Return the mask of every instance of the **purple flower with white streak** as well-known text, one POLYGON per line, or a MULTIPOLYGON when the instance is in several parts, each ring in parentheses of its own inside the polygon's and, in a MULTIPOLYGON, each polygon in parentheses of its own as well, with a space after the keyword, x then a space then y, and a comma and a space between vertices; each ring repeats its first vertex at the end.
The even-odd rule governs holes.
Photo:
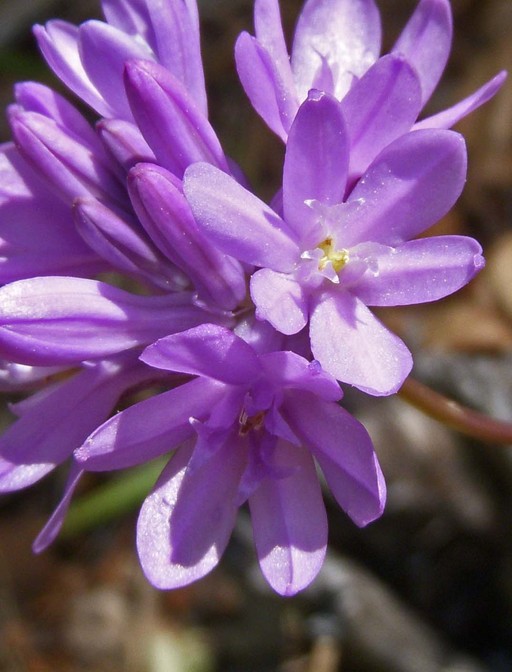
POLYGON ((352 190, 347 189, 350 145, 340 102, 325 93, 312 92, 299 111, 290 131, 285 157, 282 199, 282 217, 220 170, 205 164, 194 164, 185 173, 184 190, 198 223, 216 247, 244 262, 260 268, 251 277, 250 289, 258 317, 271 323, 278 331, 290 336, 308 325, 313 356, 337 379, 377 396, 396 392, 412 368, 411 355, 403 342, 383 326, 366 306, 397 306, 437 300, 463 287, 483 265, 480 245, 469 237, 447 236, 410 240, 430 227, 451 208, 463 188, 466 172, 466 153, 463 137, 449 130, 424 130, 408 133, 384 148, 352 190))
POLYGON ((142 566, 150 581, 159 588, 177 588, 198 579, 214 568, 228 543, 239 506, 248 500, 256 545, 262 571, 273 588, 282 595, 291 595, 309 585, 322 565, 327 541, 327 520, 313 458, 318 462, 334 497, 357 525, 364 526, 383 513, 385 485, 370 438, 362 426, 336 403, 342 395, 338 383, 315 362, 309 362, 292 352, 280 351, 260 354, 239 337, 223 327, 207 324, 164 338, 145 349, 141 359, 152 367, 197 376, 189 382, 131 407, 113 417, 91 435, 75 455, 82 468, 99 471, 123 468, 145 461, 180 446, 141 508, 137 529, 137 545, 142 566))
POLYGON ((278 0, 256 0, 254 10, 255 38, 244 32, 239 36, 235 52, 239 76, 247 94, 257 112, 277 135, 285 141, 299 107, 307 97, 308 91, 313 88, 328 92, 342 102, 350 140, 358 155, 355 164, 368 160, 360 168, 362 173, 373 157, 364 156, 372 152, 374 157, 388 143, 411 129, 428 128, 447 129, 492 97, 504 82, 507 73, 500 73, 467 98, 447 110, 416 123, 416 119, 438 84, 449 56, 452 37, 452 16, 449 0, 421 0, 389 54, 380 58, 381 44, 381 27, 380 16, 374 0, 307 0, 298 19, 290 58, 287 50, 281 23, 278 0))

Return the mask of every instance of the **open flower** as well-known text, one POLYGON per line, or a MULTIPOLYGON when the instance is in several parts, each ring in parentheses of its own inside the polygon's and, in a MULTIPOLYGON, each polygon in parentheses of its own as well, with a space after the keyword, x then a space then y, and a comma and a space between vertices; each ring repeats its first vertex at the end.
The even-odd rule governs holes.
POLYGON ((260 564, 265 577, 277 592, 290 596, 310 584, 322 565, 327 541, 327 522, 313 457, 320 466, 334 497, 357 525, 366 525, 382 513, 386 490, 370 438, 362 426, 335 402, 342 396, 338 383, 315 362, 310 362, 291 352, 282 351, 259 354, 239 337, 223 327, 208 324, 164 338, 147 348, 140 358, 156 368, 198 376, 193 380, 164 394, 142 402, 118 414, 93 433, 75 455, 83 468, 95 470, 117 469, 145 461, 180 446, 143 505, 137 527, 137 543, 142 566, 150 581, 162 589, 183 586, 203 576, 217 564, 231 536, 238 507, 248 499, 260 564))
POLYGON ((449 0, 421 0, 389 54, 381 58, 381 25, 379 13, 374 0, 307 0, 298 19, 290 59, 286 46, 281 23, 278 0, 255 0, 254 19, 256 38, 244 32, 239 36, 235 50, 238 73, 245 90, 255 109, 274 132, 285 141, 299 107, 312 87, 329 93, 342 102, 351 142, 360 144, 362 131, 372 138, 366 144, 366 151, 377 141, 374 156, 389 142, 412 128, 448 128, 492 97, 504 82, 506 74, 501 72, 477 91, 451 108, 414 124, 421 110, 431 96, 441 77, 449 55, 452 37, 452 16, 449 0))
POLYGON ((461 288, 483 265, 480 245, 473 239, 456 235, 410 240, 431 226, 450 209, 465 184, 466 156, 463 137, 449 130, 427 130, 411 132, 398 139, 381 152, 351 192, 347 187, 349 144, 340 103, 327 94, 312 92, 297 114, 287 143, 283 180, 283 218, 224 173, 207 164, 195 164, 186 171, 184 189, 196 219, 215 245, 241 261, 260 267, 251 277, 251 294, 259 318, 267 320, 283 334, 295 334, 308 324, 313 355, 330 374, 371 394, 382 395, 396 392, 411 369, 411 355, 401 340, 389 332, 366 307, 404 305, 436 300, 461 288))

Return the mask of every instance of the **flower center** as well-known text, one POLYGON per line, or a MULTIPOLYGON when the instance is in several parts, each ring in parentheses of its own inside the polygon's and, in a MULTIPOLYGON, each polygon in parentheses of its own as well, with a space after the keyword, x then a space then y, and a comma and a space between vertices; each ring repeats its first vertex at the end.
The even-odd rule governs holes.
POLYGON ((252 416, 248 416, 244 408, 240 413, 239 420, 239 426, 240 424, 239 433, 240 436, 245 436, 253 430, 259 430, 263 425, 265 414, 264 410, 252 416))
POLYGON ((322 250, 323 254, 319 261, 319 270, 322 272, 330 261, 332 267, 336 273, 340 272, 349 261, 349 251, 343 248, 338 250, 336 249, 332 238, 328 237, 323 242, 318 245, 318 249, 322 250))

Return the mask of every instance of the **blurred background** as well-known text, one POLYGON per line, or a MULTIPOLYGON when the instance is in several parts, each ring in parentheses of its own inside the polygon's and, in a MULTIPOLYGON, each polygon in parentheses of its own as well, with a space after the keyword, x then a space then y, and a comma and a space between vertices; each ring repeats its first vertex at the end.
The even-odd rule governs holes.
MULTIPOLYGON (((512 449, 465 438, 420 413, 399 398, 369 399, 348 391, 345 404, 365 423, 375 443, 390 490, 385 516, 365 530, 357 529, 329 499, 330 550, 324 571, 310 589, 293 599, 279 599, 264 583, 257 568, 247 513, 242 511, 235 536, 219 568, 200 582, 180 591, 158 592, 146 583, 139 567, 134 546, 135 509, 112 521, 61 540, 40 557, 32 555, 31 542, 58 501, 66 474, 58 472, 28 491, 0 498, 0 670, 7 672, 373 672, 508 672, 512 670, 512 449)), ((488 262, 485 271, 463 292, 436 305, 388 311, 381 316, 404 338, 415 354, 415 377, 472 408, 512 423, 512 87, 509 81, 495 99, 459 124, 468 142, 470 165, 467 187, 456 208, 435 227, 435 233, 467 233, 482 241, 488 262)), ((205 61, 212 121, 228 152, 242 165, 258 194, 269 198, 279 183, 283 149, 251 109, 236 78, 232 53, 237 33, 252 29, 251 0, 200 0, 205 61)), ((512 0, 452 0, 456 34, 448 68, 427 112, 438 111, 464 97, 502 69, 512 70, 512 0)), ((63 90, 40 58, 29 27, 57 16, 75 23, 100 16, 98 0, 0 0, 0 107, 10 104, 14 82, 33 78, 63 90)), ((380 0, 388 49, 416 4, 413 0, 380 0)), ((283 17, 290 34, 302 2, 281 0, 283 17)), ((93 474, 83 483, 82 496, 105 484, 104 478, 93 474)), ((10 139, 5 117, 0 118, 0 141, 10 139)))

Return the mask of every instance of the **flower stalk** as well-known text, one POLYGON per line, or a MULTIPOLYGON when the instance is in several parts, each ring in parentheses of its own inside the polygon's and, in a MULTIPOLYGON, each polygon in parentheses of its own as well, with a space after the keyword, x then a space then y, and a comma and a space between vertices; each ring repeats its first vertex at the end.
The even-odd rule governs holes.
POLYGON ((418 409, 423 413, 456 431, 471 438, 488 443, 508 445, 512 444, 512 423, 494 418, 465 406, 434 390, 410 376, 404 383, 398 395, 402 400, 418 409))

